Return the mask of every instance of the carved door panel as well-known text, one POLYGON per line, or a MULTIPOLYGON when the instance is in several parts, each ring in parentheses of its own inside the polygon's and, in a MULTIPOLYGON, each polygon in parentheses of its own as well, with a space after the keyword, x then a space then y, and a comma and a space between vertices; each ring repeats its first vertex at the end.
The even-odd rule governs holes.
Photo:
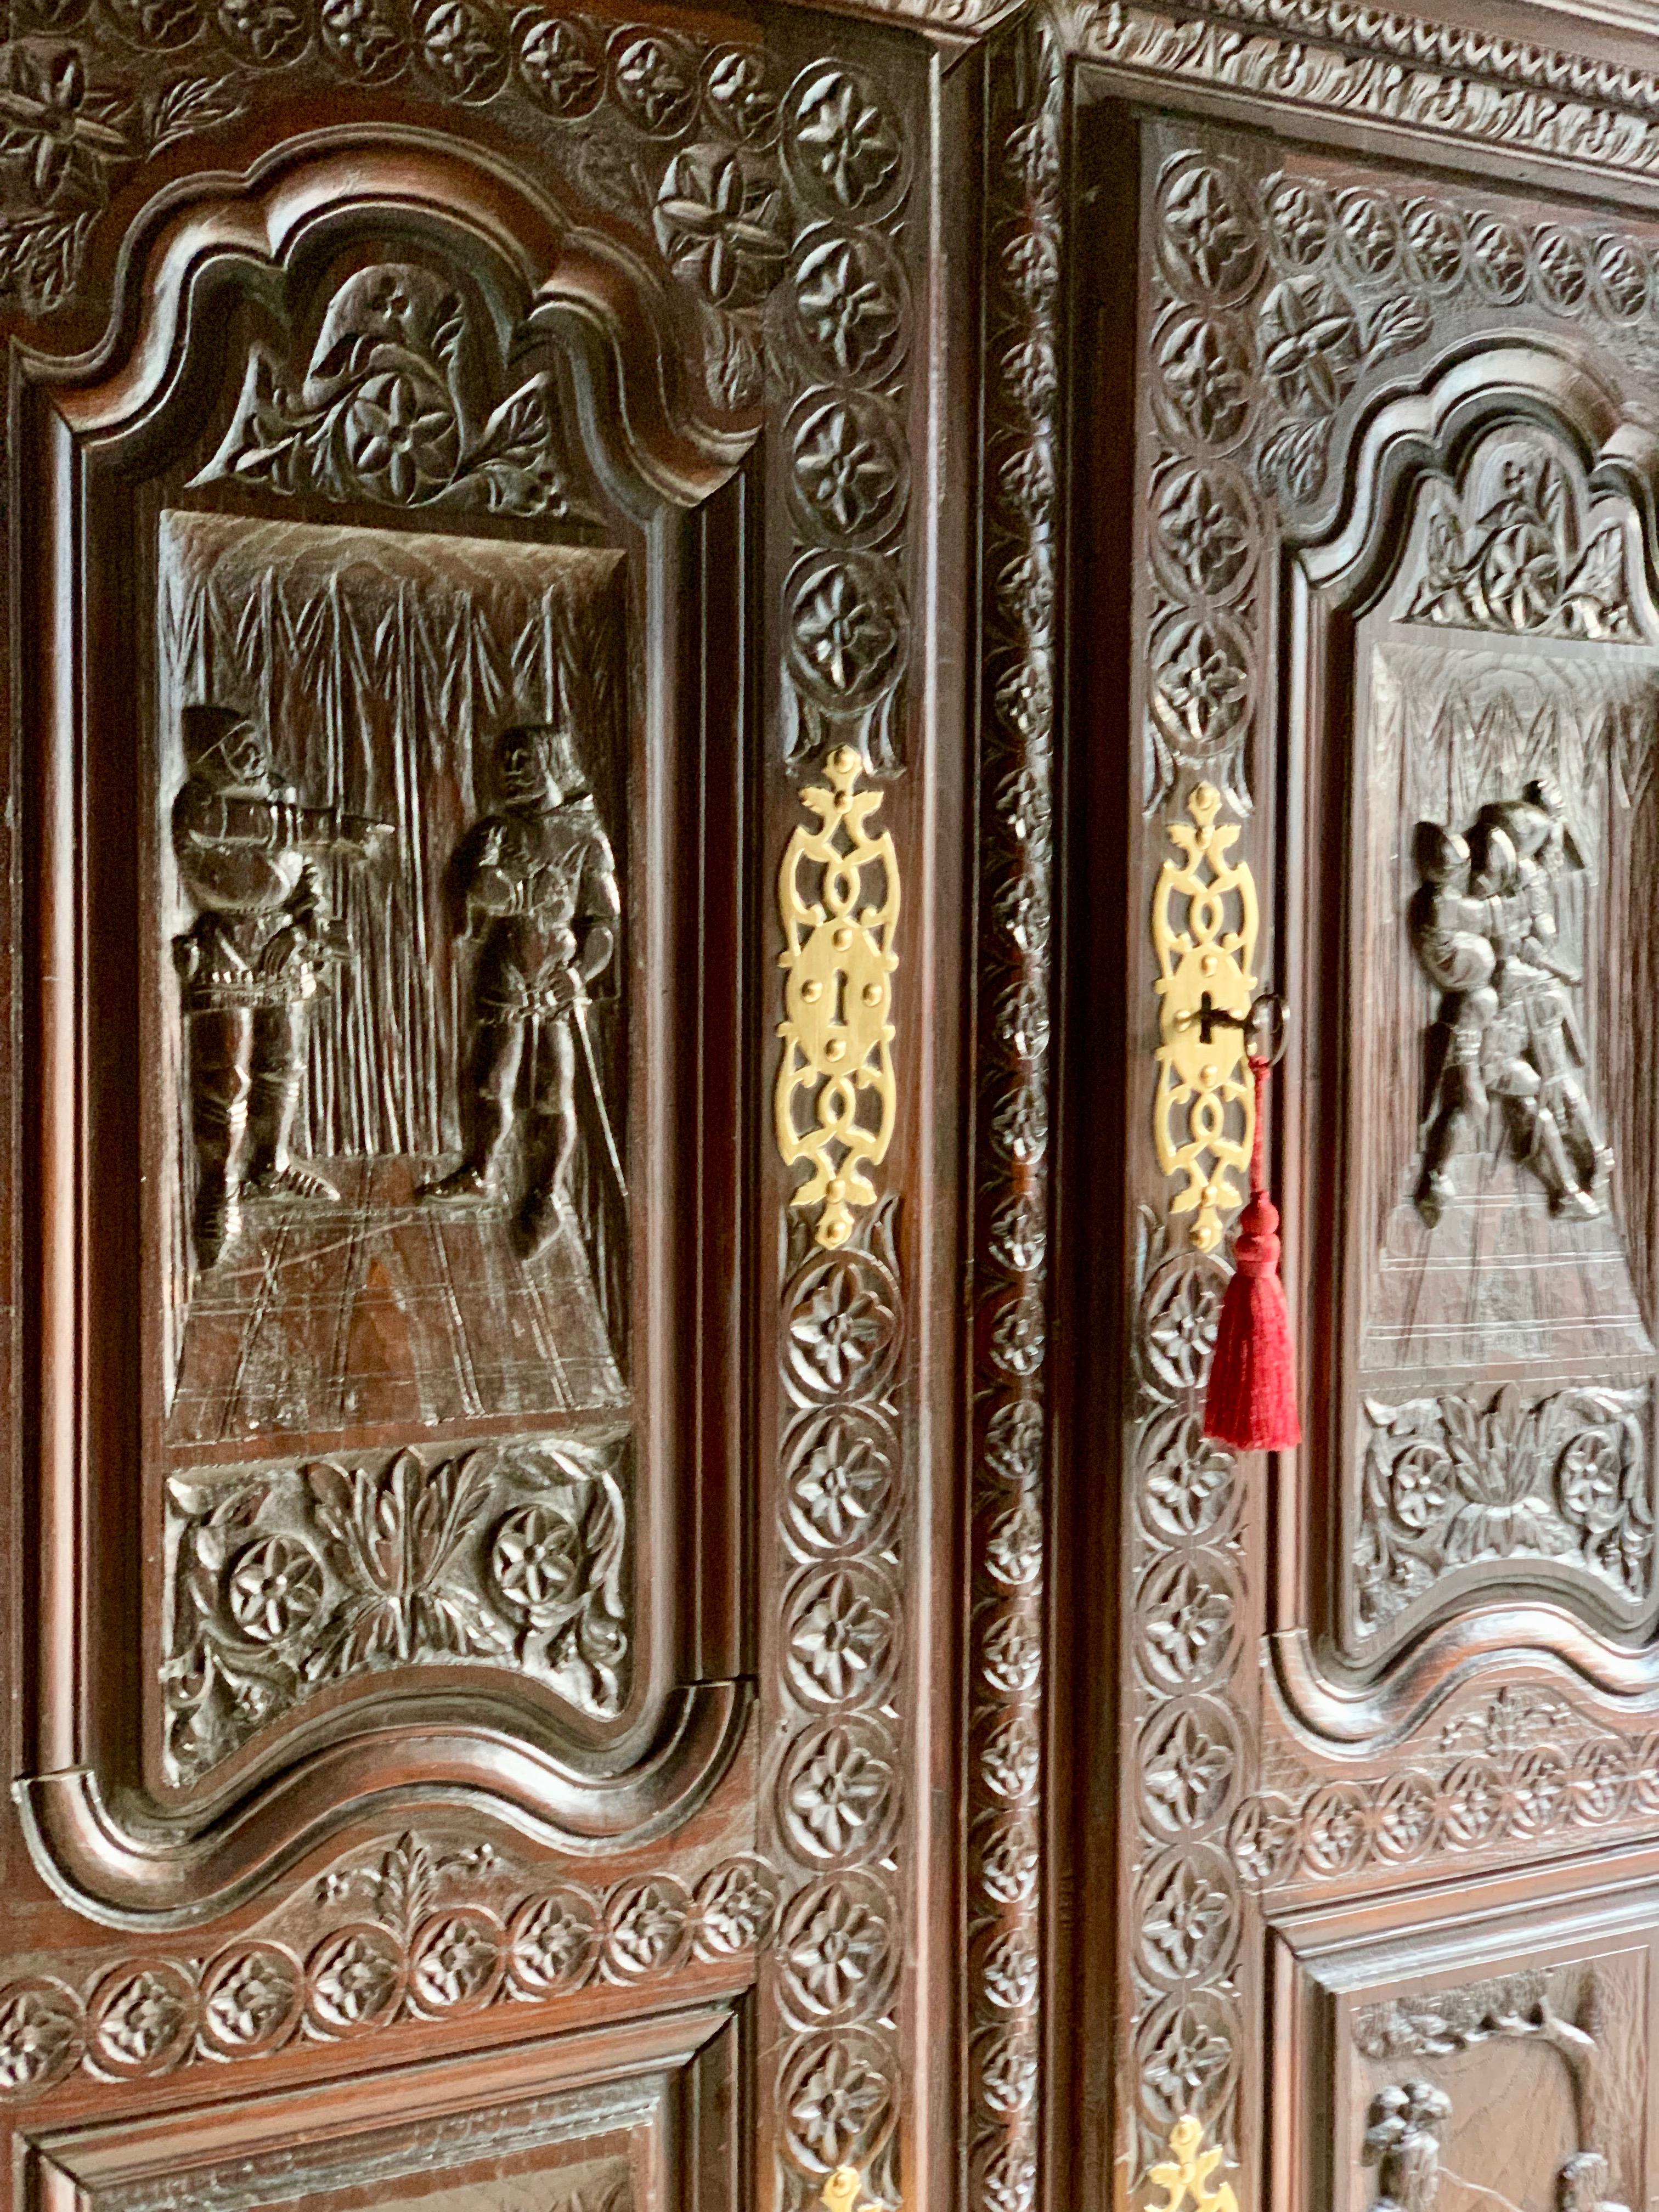
MULTIPOLYGON (((1079 1578, 1060 1548, 1062 1619, 1110 1581, 1124 1602, 1072 1644, 1096 1742, 1120 1747, 1080 1783, 1100 1890, 1077 1988, 1085 2080, 1109 2088, 1090 2185, 1135 2203, 1362 2208, 1644 2206, 1654 2196, 1655 1664, 1656 941, 1655 228, 1649 212, 1481 158, 1469 83, 1453 74, 1434 98, 1401 62, 1398 121, 1447 117, 1461 142, 1343 137, 1333 56, 1110 10, 1085 33, 1073 114, 1078 237, 1075 556, 1078 627, 1110 645, 1075 672, 1071 879, 1079 885, 1070 1209, 1078 1256, 1079 1413, 1068 1470, 1079 1578), (1271 988, 1288 1002, 1287 1048, 1267 1090, 1267 1153, 1301 1371, 1302 1445, 1266 1458, 1206 1441, 1203 1405, 1255 1123, 1243 1035, 1182 1013, 1201 982, 1224 1012, 1271 988), (1222 81, 1251 102, 1224 117, 1203 95, 1222 81), (1138 108, 1151 70, 1174 107, 1138 108), (1121 1083, 1099 1036, 1129 1040, 1121 1083)), ((1356 59, 1355 105, 1384 94, 1356 59)))
POLYGON ((913 33, 718 13, 638 21, 493 5, 45 0, 0 42, 0 288, 9 349, 8 1256, 9 1638, 13 1796, 0 1836, 0 2081, 18 2206, 400 2203, 448 2212, 812 2203, 842 2166, 874 2197, 925 2197, 949 2147, 921 2124, 950 2064, 921 2033, 951 1969, 930 1862, 955 1831, 931 1777, 951 1700, 949 1617, 929 1644, 930 1585, 948 1556, 957 1346, 936 1294, 957 1278, 954 1112, 963 1016, 963 563, 940 583, 919 519, 958 533, 969 469, 924 430, 964 377, 967 296, 933 296, 948 213, 935 179, 972 91, 913 33))

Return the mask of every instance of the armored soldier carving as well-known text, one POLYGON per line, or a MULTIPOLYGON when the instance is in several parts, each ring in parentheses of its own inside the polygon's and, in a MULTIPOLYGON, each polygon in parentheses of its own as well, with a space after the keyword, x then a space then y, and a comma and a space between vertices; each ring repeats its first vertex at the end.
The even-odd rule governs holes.
POLYGON ((363 860, 392 834, 388 826, 327 806, 307 806, 277 774, 261 732, 238 714, 213 705, 186 708, 182 728, 189 776, 173 805, 173 841, 181 878, 198 915, 173 945, 187 1029, 191 1121, 198 1176, 193 1237, 199 1266, 212 1267, 239 1230, 242 1197, 332 1201, 338 1194, 322 1176, 294 1163, 289 1147, 303 1076, 310 1012, 333 969, 351 957, 343 925, 332 918, 315 860, 335 854, 363 860))
POLYGON ((558 1225, 578 1136, 577 1059, 581 1054, 611 1167, 621 1186, 623 1169, 588 1030, 589 987, 614 959, 621 907, 614 858, 567 726, 509 728, 497 741, 495 768, 502 808, 476 823, 457 854, 457 890, 465 905, 467 933, 482 940, 475 976, 471 1059, 463 1092, 465 1157, 453 1172, 425 1188, 428 1197, 484 1199, 491 1194, 523 1095, 532 1128, 520 1224, 525 1248, 532 1254, 545 1245, 558 1225))
POLYGON ((1434 823, 1419 824, 1416 848, 1422 885, 1413 908, 1413 937, 1420 963, 1443 996, 1439 1015, 1443 1049, 1425 1136, 1417 1206, 1431 1228, 1439 1220, 1449 1192, 1448 1162, 1464 1142, 1483 1139, 1493 1097, 1500 1103, 1509 1147, 1545 1185, 1553 1212, 1588 1219, 1601 1213, 1613 1161, 1587 1092, 1585 1042, 1567 988, 1582 979, 1559 951, 1554 885, 1568 863, 1562 796, 1551 781, 1529 782, 1522 799, 1486 805, 1466 838, 1434 823))

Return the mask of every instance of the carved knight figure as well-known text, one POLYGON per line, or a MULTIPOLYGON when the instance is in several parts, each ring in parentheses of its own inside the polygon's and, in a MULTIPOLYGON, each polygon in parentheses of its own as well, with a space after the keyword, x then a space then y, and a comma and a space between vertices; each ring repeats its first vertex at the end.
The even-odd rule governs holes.
POLYGON ((1483 1067, 1486 1032, 1499 1005, 1492 981, 1498 959, 1486 930, 1487 902, 1470 895, 1471 855, 1466 839, 1436 824, 1423 824, 1418 834, 1418 860, 1423 879, 1413 915, 1413 938, 1419 959, 1432 981, 1446 994, 1441 1010, 1445 1048, 1425 1136, 1417 1204, 1430 1227, 1438 1223, 1448 1195, 1447 1162, 1464 1141, 1482 1142, 1490 1114, 1483 1067))
POLYGON ((580 1044, 613 1170, 622 1182, 621 1164, 587 1029, 588 988, 611 962, 617 948, 620 898, 612 849, 577 759, 572 733, 563 723, 511 728, 498 739, 495 764, 502 808, 476 823, 457 854, 457 890, 465 903, 467 933, 483 939, 475 976, 471 1060, 463 1097, 465 1156, 454 1171, 423 1188, 428 1197, 481 1199, 489 1195, 503 1148, 514 1127, 520 1093, 542 1133, 532 1152, 520 1220, 524 1247, 533 1255, 556 1230, 577 1139, 576 1061, 580 1044))
POLYGON ((1446 2093, 1421 2081, 1386 2087, 1372 2099, 1364 2143, 1364 2160, 1378 2166, 1378 2192, 1372 2212, 1435 2212, 1440 2185, 1440 2130, 1451 2110, 1446 2093))
POLYGON ((1582 980, 1559 949, 1555 879, 1570 863, 1561 794, 1551 781, 1529 782, 1521 798, 1484 806, 1467 839, 1434 823, 1419 825, 1416 850, 1421 884, 1412 909, 1412 935, 1419 963, 1443 995, 1437 1018, 1443 1043, 1425 1129, 1416 1205, 1427 1224, 1436 1226, 1449 1196, 1449 1164, 1454 1152, 1483 1139, 1492 1098, 1500 1103, 1509 1147, 1546 1188, 1553 1212, 1589 1219, 1602 1212, 1613 1161, 1585 1087, 1586 1046, 1567 988, 1582 980))
POLYGON ((184 709, 183 736, 188 775, 172 810, 173 842, 183 884, 197 909, 196 921, 173 943, 188 1036, 191 1119, 198 1176, 193 1236, 199 1266, 210 1268, 238 1231, 243 1195, 331 1202, 338 1194, 321 1176, 295 1164, 289 1147, 304 1072, 309 1013, 331 969, 351 957, 343 926, 331 918, 315 860, 333 854, 364 860, 392 834, 389 826, 328 806, 306 806, 275 769, 263 733, 235 711, 201 704, 184 709))

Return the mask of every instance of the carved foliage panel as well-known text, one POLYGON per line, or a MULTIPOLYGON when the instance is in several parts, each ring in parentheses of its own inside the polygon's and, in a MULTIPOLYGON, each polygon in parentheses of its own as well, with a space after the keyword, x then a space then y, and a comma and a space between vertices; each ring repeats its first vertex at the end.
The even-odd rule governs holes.
POLYGON ((1303 2182, 1344 2212, 1382 2206, 1442 2212, 1456 2204, 1493 2202, 1567 2212, 1606 2212, 1644 2201, 1648 2168, 1647 2068, 1652 1951, 1641 1934, 1529 1949, 1519 1930, 1455 1966, 1431 1942, 1427 1963, 1386 1951, 1365 1965, 1340 1949, 1284 1962, 1291 1979, 1293 2063, 1305 2072, 1306 2111, 1328 2114, 1328 2121, 1296 2146, 1308 2162, 1303 2182))

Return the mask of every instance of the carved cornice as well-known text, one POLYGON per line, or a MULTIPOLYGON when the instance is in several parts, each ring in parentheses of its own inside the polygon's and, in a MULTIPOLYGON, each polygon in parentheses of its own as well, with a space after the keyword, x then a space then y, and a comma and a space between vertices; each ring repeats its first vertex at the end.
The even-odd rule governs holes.
POLYGON ((1482 31, 1356 4, 1356 0, 1208 0, 1201 9, 1086 2, 1071 15, 1070 39, 1080 53, 1159 80, 1236 91, 1326 116, 1412 127, 1626 175, 1659 173, 1659 73, 1482 31))

